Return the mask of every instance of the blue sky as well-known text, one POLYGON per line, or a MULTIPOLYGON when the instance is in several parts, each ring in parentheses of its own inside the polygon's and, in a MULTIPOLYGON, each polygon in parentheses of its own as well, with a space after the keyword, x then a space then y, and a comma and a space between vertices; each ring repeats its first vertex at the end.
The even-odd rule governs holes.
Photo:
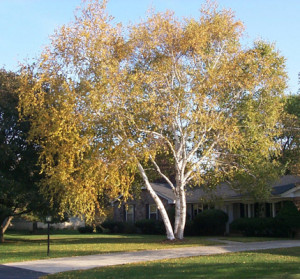
MULTIPOLYGON (((26 59, 30 60, 39 54, 43 47, 49 43, 49 36, 60 26, 73 20, 75 8, 80 6, 81 0, 0 0, 0 67, 15 71, 18 67, 18 62, 22 62, 26 59)), ((231 8, 236 13, 236 17, 244 23, 246 28, 246 37, 245 41, 249 43, 257 39, 263 39, 269 42, 275 43, 277 48, 286 59, 287 70, 290 77, 288 93, 296 93, 298 87, 298 72, 300 72, 300 57, 299 53, 300 43, 300 0, 218 0, 219 7, 231 8)), ((129 22, 136 22, 145 16, 147 10, 152 7, 159 11, 163 11, 167 9, 173 10, 178 17, 198 17, 200 8, 205 0, 110 0, 108 4, 108 12, 115 17, 115 21, 120 21, 126 24, 129 22)))

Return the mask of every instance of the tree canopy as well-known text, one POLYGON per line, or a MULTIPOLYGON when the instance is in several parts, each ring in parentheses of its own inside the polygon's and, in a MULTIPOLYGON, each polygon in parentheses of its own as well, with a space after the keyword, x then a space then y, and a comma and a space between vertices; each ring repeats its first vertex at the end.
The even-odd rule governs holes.
POLYGON ((20 86, 20 79, 17 74, 0 69, 0 158, 0 227, 0 242, 3 242, 3 235, 12 217, 21 215, 29 212, 40 206, 44 202, 39 192, 37 183, 40 179, 39 172, 39 168, 37 164, 38 157, 37 148, 34 143, 27 143, 27 137, 30 126, 28 121, 19 121, 18 104, 18 93, 20 86))
POLYGON ((300 174, 300 95, 290 95, 285 98, 284 113, 282 119, 283 129, 282 133, 279 138, 281 145, 281 153, 279 157, 279 161, 283 164, 285 168, 287 173, 294 174, 300 174))
MULTIPOLYGON (((284 60, 271 44, 261 41, 248 48, 242 46, 243 25, 230 10, 218 10, 216 6, 208 4, 202 8, 200 18, 180 20, 171 12, 149 14, 145 20, 124 30, 120 24, 114 25, 106 10, 106 2, 90 1, 84 6, 74 22, 62 27, 53 35, 51 44, 34 66, 24 68, 21 95, 21 110, 24 115, 30 115, 32 120, 31 139, 36 141, 42 148, 40 159, 46 177, 44 187, 53 197, 61 196, 61 209, 69 208, 75 212, 80 212, 91 218, 95 209, 100 208, 99 199, 104 193, 112 197, 122 193, 126 199, 136 171, 140 174, 146 187, 157 204, 166 227, 168 239, 183 238, 186 215, 185 191, 186 185, 205 185, 209 187, 221 180, 247 177, 258 182, 260 177, 267 181, 274 175, 275 163, 270 160, 270 153, 276 152, 277 147, 273 139, 279 132, 279 116, 282 110, 281 97, 286 86, 286 75, 284 67, 284 60), (146 165, 152 167, 172 188, 176 197, 175 222, 173 229, 162 202, 150 186, 146 165), (175 183, 160 166, 162 153, 166 154, 174 167, 175 183)), ((241 190, 257 193, 267 189, 266 183, 252 183, 252 188, 239 186, 241 190)))

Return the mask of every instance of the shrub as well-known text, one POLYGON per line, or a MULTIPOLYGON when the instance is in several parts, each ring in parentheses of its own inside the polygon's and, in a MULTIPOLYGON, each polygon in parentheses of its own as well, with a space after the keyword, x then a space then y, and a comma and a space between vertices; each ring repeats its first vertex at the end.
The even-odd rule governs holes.
POLYGON ((273 234, 270 236, 283 237, 288 237, 292 234, 290 234, 291 231, 289 227, 283 219, 278 218, 274 217, 276 218, 273 218, 273 226, 272 230, 273 234))
POLYGON ((265 219, 269 219, 267 218, 241 218, 233 221, 230 225, 230 230, 237 231, 242 233, 246 236, 259 236, 268 235, 266 230, 270 229, 270 221, 265 219))
POLYGON ((164 225, 162 221, 148 219, 144 219, 136 222, 135 225, 143 234, 163 234, 165 233, 165 229, 164 225))
POLYGON ((79 233, 83 233, 81 234, 88 233, 93 233, 93 227, 91 226, 87 226, 83 227, 79 227, 78 229, 79 233))
POLYGON ((195 236, 196 234, 194 227, 194 222, 191 220, 187 220, 185 225, 185 229, 184 232, 185 236, 195 236))
POLYGON ((288 229, 286 225, 282 220, 274 218, 241 218, 233 221, 230 225, 230 230, 233 231, 237 231, 242 233, 246 236, 257 236, 284 237, 288 236, 288 229))
POLYGON ((130 223, 124 222, 124 231, 122 231, 126 234, 132 234, 136 233, 137 230, 135 225, 132 223, 130 223))
POLYGON ((285 229, 285 233, 289 236, 293 237, 295 233, 296 229, 300 228, 300 213, 294 203, 290 201, 288 201, 284 203, 284 205, 275 218, 277 223, 281 224, 282 229, 285 229))
POLYGON ((193 223, 194 223, 193 227, 196 235, 224 235, 226 228, 226 223, 228 220, 228 215, 224 212, 221 210, 213 209, 209 209, 211 210, 206 210, 198 214, 195 218, 193 223))
POLYGON ((279 220, 284 220, 287 225, 291 228, 300 228, 300 213, 294 203, 290 201, 288 201, 284 203, 284 205, 275 218, 279 220))
POLYGON ((119 222, 110 220, 107 220, 105 221, 101 224, 103 228, 108 229, 110 233, 124 233, 125 229, 125 224, 123 222, 119 222))

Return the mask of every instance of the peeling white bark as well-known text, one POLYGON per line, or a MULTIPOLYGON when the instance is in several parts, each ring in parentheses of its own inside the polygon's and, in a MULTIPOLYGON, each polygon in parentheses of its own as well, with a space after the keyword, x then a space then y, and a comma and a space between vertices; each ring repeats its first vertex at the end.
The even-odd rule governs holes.
POLYGON ((180 207, 181 209, 180 203, 179 196, 178 194, 174 194, 176 195, 175 204, 175 216, 174 227, 174 231, 175 237, 178 233, 180 218, 180 207))
POLYGON ((184 189, 184 187, 183 186, 181 190, 180 188, 180 214, 179 225, 178 230, 176 236, 179 239, 183 239, 184 237, 184 232, 186 220, 186 197, 184 189))
POLYGON ((140 163, 138 163, 138 168, 143 179, 145 183, 145 185, 151 196, 155 202, 160 213, 166 229, 167 239, 170 240, 174 240, 175 238, 172 226, 165 208, 162 202, 153 189, 149 181, 144 169, 140 163))

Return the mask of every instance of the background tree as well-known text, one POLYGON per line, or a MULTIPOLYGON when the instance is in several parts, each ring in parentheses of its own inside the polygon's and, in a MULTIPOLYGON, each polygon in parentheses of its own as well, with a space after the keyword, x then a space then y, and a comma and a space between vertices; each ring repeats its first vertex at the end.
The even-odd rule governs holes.
POLYGON ((19 121, 18 104, 18 93, 20 86, 20 80, 18 75, 12 72, 8 72, 1 68, 0 73, 0 158, 1 156, 0 165, 0 242, 4 242, 4 233, 10 223, 11 219, 15 216, 19 216, 28 213, 37 208, 43 203, 43 199, 39 193, 37 184, 40 178, 37 164, 38 154, 37 146, 27 143, 27 137, 30 126, 28 121, 19 121))
POLYGON ((285 98, 285 102, 283 118, 283 130, 282 134, 279 138, 281 145, 281 153, 279 159, 286 169, 287 174, 300 174, 300 95, 290 95, 285 98))
POLYGON ((111 97, 110 79, 117 75, 119 65, 115 56, 116 50, 120 44, 118 30, 109 26, 110 17, 104 13, 104 4, 96 2, 88 4, 86 9, 83 9, 81 17, 76 17, 75 22, 61 28, 53 37, 51 46, 44 53, 38 63, 23 69, 20 111, 25 117, 30 116, 32 127, 28 138, 41 147, 39 162, 45 177, 40 186, 41 192, 48 197, 52 205, 59 201, 59 209, 62 214, 67 210, 73 214, 83 216, 88 222, 93 220, 95 212, 101 213, 103 208, 102 198, 116 198, 122 193, 125 199, 129 194, 128 190, 134 176, 134 170, 125 153, 113 143, 117 140, 106 135, 111 135, 110 126, 115 124, 116 120, 109 122, 103 111, 108 108, 107 100, 111 97))
MULTIPOLYGON (((139 173, 147 189, 155 201, 165 224, 168 239, 183 238, 186 215, 185 189, 187 185, 205 185, 209 187, 223 179, 232 180, 237 173, 242 177, 251 177, 258 182, 260 177, 274 178, 275 163, 270 160, 270 152, 277 150, 273 138, 277 135, 279 118, 282 108, 280 100, 286 86, 285 82, 284 59, 275 51, 273 46, 264 42, 256 42, 252 48, 243 48, 240 42, 243 28, 241 22, 235 20, 233 13, 227 10, 218 11, 213 5, 203 8, 199 19, 177 20, 172 12, 150 14, 145 21, 131 27, 123 33, 120 25, 112 26, 110 17, 105 13, 105 2, 90 1, 70 25, 62 27, 52 38, 52 43, 33 68, 25 70, 23 77, 22 112, 32 117, 31 139, 36 139, 43 150, 40 160, 47 179, 44 188, 51 191, 53 196, 64 194, 62 209, 68 207, 77 212, 87 212, 91 217, 97 203, 97 195, 107 192, 112 196, 124 192, 126 198, 135 173, 139 173), (151 166, 172 188, 176 197, 175 222, 173 229, 163 204, 150 185, 148 170, 144 166, 151 166), (170 161, 174 168, 174 172, 162 168, 161 152, 171 157, 170 161), (262 165, 266 171, 256 172, 262 165), (175 176, 175 184, 170 177, 170 173, 175 176)), ((254 183, 251 189, 239 186, 240 191, 255 192, 267 189, 266 183, 254 183)))

